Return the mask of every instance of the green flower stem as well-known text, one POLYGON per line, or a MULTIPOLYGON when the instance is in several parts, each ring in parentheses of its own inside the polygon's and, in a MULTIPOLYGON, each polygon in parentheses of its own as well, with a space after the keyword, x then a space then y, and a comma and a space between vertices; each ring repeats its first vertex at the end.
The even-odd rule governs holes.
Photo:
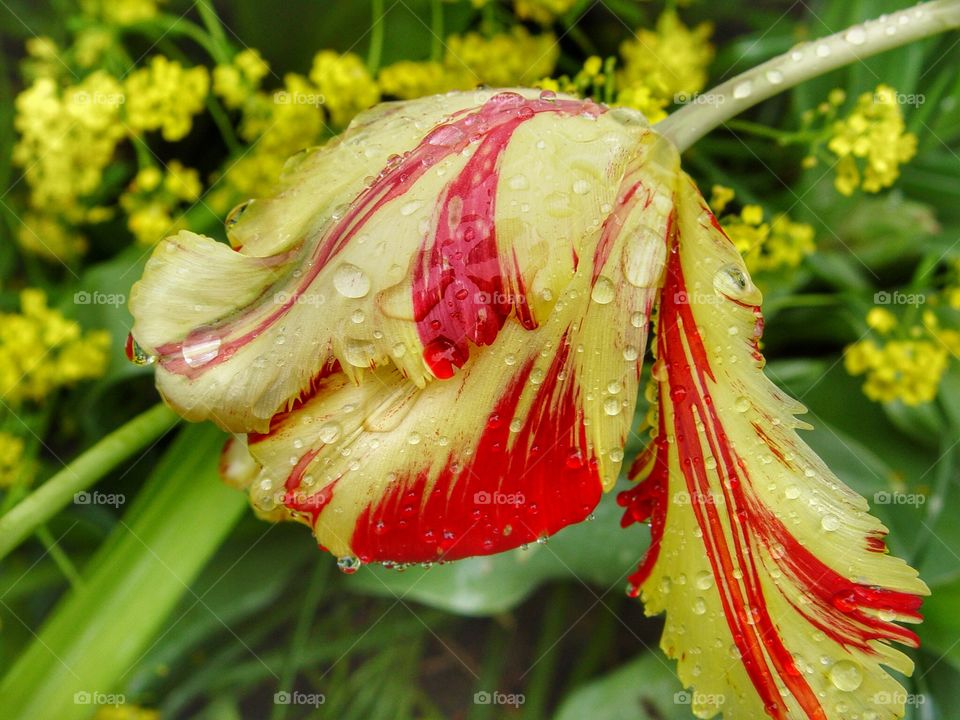
POLYGON ((166 406, 158 404, 107 436, 68 465, 15 506, 0 519, 0 560, 21 542, 71 501, 75 493, 87 489, 111 470, 158 438, 178 422, 179 418, 166 406))
POLYGON ((204 25, 212 40, 214 51, 214 59, 220 64, 228 64, 233 56, 233 50, 225 34, 223 24, 212 4, 213 0, 199 0, 196 5, 204 25))
POLYGON ((441 0, 431 0, 431 52, 430 59, 435 62, 441 61, 443 57, 444 27, 444 20, 443 9, 441 0))
POLYGON ((384 0, 371 0, 371 19, 370 44, 367 59, 367 68, 371 75, 375 76, 380 67, 384 40, 385 20, 384 15, 385 11, 384 4, 384 0))
POLYGON ((801 44, 789 51, 735 77, 698 96, 691 102, 656 125, 658 131, 672 140, 682 152, 710 131, 757 103, 807 80, 873 55, 928 37, 960 27, 960 0, 933 0, 910 8, 857 25, 825 38, 801 44))
POLYGON ((224 485, 218 477, 219 451, 225 435, 209 423, 185 428, 154 471, 137 498, 86 568, 82 585, 71 590, 55 608, 35 638, 0 681, 4 720, 84 720, 96 710, 96 705, 75 700, 78 693, 125 693, 125 680, 156 637, 170 627, 164 625, 179 602, 204 604, 203 598, 192 591, 190 586, 247 508, 245 495, 224 485))

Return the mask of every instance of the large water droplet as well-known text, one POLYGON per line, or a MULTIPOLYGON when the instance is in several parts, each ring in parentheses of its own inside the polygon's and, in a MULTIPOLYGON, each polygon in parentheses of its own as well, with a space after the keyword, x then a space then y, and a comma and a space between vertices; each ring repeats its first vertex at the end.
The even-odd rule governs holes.
POLYGON ((125 355, 129 361, 136 365, 146 365, 151 364, 156 361, 157 357, 153 355, 148 355, 136 341, 130 333, 127 337, 125 345, 125 355))
POLYGON ((345 297, 350 298, 361 298, 367 295, 370 289, 370 279, 362 269, 350 263, 344 263, 339 266, 335 272, 333 280, 334 286, 339 293, 345 297))
POLYGON ((597 279, 592 289, 591 294, 593 301, 599 304, 608 304, 613 300, 616 294, 616 289, 613 281, 606 277, 601 275, 597 279))
POLYGON ((846 41, 854 45, 862 45, 866 40, 866 33, 863 27, 858 26, 850 29, 845 36, 846 41))
POLYGON ((340 437, 342 430, 342 426, 337 421, 329 421, 321 425, 318 431, 318 438, 325 444, 332 444, 340 437))
POLYGON ((353 574, 361 567, 362 563, 357 557, 351 556, 345 556, 337 559, 337 566, 344 574, 353 574))
POLYGON ((618 398, 610 397, 605 400, 603 404, 604 412, 609 416, 616 416, 621 412, 622 406, 621 402, 618 398))
POLYGON ((376 353, 376 349, 373 343, 369 341, 360 339, 351 338, 346 341, 344 352, 345 358, 349 364, 355 367, 366 368, 373 365, 376 353))
POLYGON ((219 353, 221 342, 220 336, 210 329, 198 329, 189 334, 182 343, 181 353, 185 363, 189 366, 194 368, 203 366, 216 358, 219 353))
POLYGON ((739 265, 732 263, 720 268, 715 274, 713 280, 714 287, 717 292, 731 299, 748 302, 753 301, 759 302, 759 293, 748 276, 739 265))
POLYGON ((703 590, 710 589, 713 585, 713 576, 711 572, 707 571, 702 571, 695 577, 695 584, 698 589, 703 590))
POLYGON ((862 683, 863 679, 862 673, 859 666, 852 661, 842 660, 834 664, 830 670, 829 674, 831 681, 839 690, 849 692, 857 690, 862 683))

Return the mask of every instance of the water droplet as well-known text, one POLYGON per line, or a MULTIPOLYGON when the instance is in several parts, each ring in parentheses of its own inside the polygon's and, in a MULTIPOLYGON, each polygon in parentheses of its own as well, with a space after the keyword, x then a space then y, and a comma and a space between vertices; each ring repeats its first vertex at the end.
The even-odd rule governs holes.
POLYGON ((603 404, 604 412, 609 416, 616 416, 621 412, 622 406, 620 400, 611 396, 605 400, 603 404))
POLYGON ((363 310, 357 308, 351 315, 351 321, 355 324, 361 324, 365 321, 365 316, 363 310))
POLYGON ((353 574, 360 568, 362 564, 358 557, 351 556, 345 556, 337 559, 337 564, 339 569, 346 574, 353 574))
POLYGON ((321 425, 318 431, 318 438, 325 444, 330 444, 335 442, 339 438, 342 431, 341 425, 335 421, 329 421, 321 425))
POLYGON ((370 279, 363 270, 355 265, 348 263, 343 263, 337 269, 334 275, 333 282, 334 286, 339 293, 345 297, 350 298, 361 298, 367 295, 370 289, 370 279))
POLYGON ((636 312, 631 315, 630 320, 632 326, 638 328, 642 327, 646 321, 646 315, 641 312, 636 312))
POLYGON ((765 76, 768 82, 773 85, 779 85, 783 80, 783 74, 779 70, 771 69, 766 72, 765 76))
POLYGON ((759 293, 749 277, 738 264, 730 263, 720 268, 715 274, 713 280, 714 287, 717 292, 731 299, 744 301, 755 300, 759 293))
POLYGON ((831 681, 839 690, 849 692, 857 690, 862 683, 863 677, 859 666, 853 662, 848 660, 841 660, 834 664, 830 669, 829 674, 831 681))
POLYGON ((225 221, 225 226, 228 231, 231 230, 254 201, 251 199, 237 205, 227 214, 225 221))
POLYGON ((623 356, 626 361, 631 362, 636 361, 639 356, 639 352, 636 347, 631 345, 626 345, 623 351, 623 356))
POLYGON ((713 576, 711 572, 707 571, 702 571, 696 575, 695 583, 696 587, 701 590, 705 590, 710 589, 713 585, 713 576))
POLYGON ((620 393, 623 390, 623 386, 619 381, 615 380, 611 380, 607 386, 607 392, 613 395, 620 393))
POLYGON ((614 448, 609 451, 608 456, 612 462, 621 462, 624 457, 624 452, 623 448, 614 448))
POLYGON ((785 491, 785 497, 790 500, 794 500, 798 498, 801 493, 800 489, 796 486, 789 486, 785 491))
POLYGON ((527 177, 522 174, 517 174, 508 179, 508 184, 509 188, 515 190, 522 190, 530 186, 527 177))
POLYGON ((734 409, 738 412, 742 413, 746 412, 750 409, 752 405, 748 398, 741 396, 734 401, 734 409))
POLYGON ((220 336, 208 329, 199 329, 190 333, 183 341, 181 351, 184 362, 189 366, 194 368, 203 366, 216 358, 219 353, 221 342, 220 336))
POLYGON ((705 615, 707 608, 706 603, 703 598, 697 597, 694 601, 692 608, 694 614, 699 615, 705 615))
POLYGON ((736 85, 733 90, 733 96, 737 99, 743 99, 749 97, 751 94, 753 89, 752 82, 747 80, 736 85))
POLYGON ((504 358, 504 363, 509 366, 515 365, 516 361, 516 356, 513 354, 507 354, 504 358))
POLYGON ((840 521, 835 515, 825 515, 820 522, 823 529, 828 532, 836 531, 840 526, 840 521))
POLYGON ((599 304, 609 304, 615 297, 616 293, 616 289, 613 281, 602 275, 597 278, 591 292, 591 297, 593 301, 599 304))
POLYGON ((534 385, 538 385, 542 383, 544 379, 545 375, 543 368, 534 368, 531 372, 529 377, 530 383, 534 385))
POLYGON ((125 355, 130 362, 136 365, 146 365, 151 364, 156 361, 157 357, 153 355, 148 355, 134 339, 132 334, 128 334, 125 345, 125 355))
POLYGON ((414 213, 423 206, 423 202, 418 200, 413 200, 408 202, 401 206, 400 210, 400 214, 404 216, 408 216, 414 213))
POLYGON ((826 43, 818 44, 815 51, 817 56, 823 58, 828 57, 831 53, 831 49, 826 43))
POLYGON ((411 432, 407 439, 408 444, 415 445, 419 444, 422 440, 422 436, 418 432, 414 431, 415 432, 411 432))
POLYGON ((355 367, 365 368, 370 367, 374 364, 374 359, 376 355, 376 349, 373 343, 364 339, 349 338, 346 342, 344 353, 345 358, 349 364, 355 367))
POLYGON ((863 27, 859 26, 850 29, 845 36, 846 41, 854 45, 862 45, 866 40, 866 33, 863 27))
POLYGON ((398 358, 403 356, 406 352, 406 347, 404 343, 398 341, 391 349, 391 353, 393 357, 398 358))
POLYGON ((579 195, 583 195, 587 194, 591 190, 591 186, 590 182, 584 179, 578 179, 572 184, 572 189, 574 193, 579 195))

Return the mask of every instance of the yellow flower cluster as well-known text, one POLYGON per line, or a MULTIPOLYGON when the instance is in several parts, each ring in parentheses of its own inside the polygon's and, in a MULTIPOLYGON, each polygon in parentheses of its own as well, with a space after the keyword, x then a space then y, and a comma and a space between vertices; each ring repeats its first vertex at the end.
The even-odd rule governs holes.
POLYGON ((19 139, 13 150, 13 159, 23 170, 31 191, 30 201, 34 208, 48 210, 53 208, 75 221, 83 220, 77 216, 79 199, 94 192, 99 186, 104 168, 109 164, 117 144, 124 134, 119 118, 124 99, 120 84, 105 72, 97 70, 79 83, 61 90, 52 78, 40 78, 17 97, 15 124, 19 139))
MULTIPOLYGON (((769 222, 764 222, 764 211, 759 205, 744 205, 739 214, 727 214, 721 218, 722 226, 743 257, 749 270, 753 273, 796 267, 801 263, 803 258, 815 251, 814 232, 812 225, 793 221, 784 213, 775 214, 769 222)), ((716 185, 712 188, 711 205, 715 213, 720 214, 734 198, 734 191, 724 186, 716 185)))
POLYGON ((850 196, 858 186, 867 192, 877 192, 892 185, 898 176, 900 165, 909 161, 915 155, 917 144, 916 136, 906 131, 903 116, 896 91, 889 86, 880 85, 873 92, 860 95, 850 115, 834 122, 827 147, 839 160, 836 167, 835 187, 842 194, 850 196))
POLYGON ((895 339, 879 344, 871 338, 854 344, 845 349, 844 360, 847 371, 853 375, 866 375, 866 381, 863 387, 864 393, 874 401, 887 402, 899 400, 909 405, 917 405, 932 401, 936 396, 941 379, 947 367, 948 353, 946 348, 929 340, 895 339))
POLYGON ((333 51, 324 50, 315 55, 309 77, 322 96, 322 102, 333 124, 338 127, 345 127, 355 115, 379 102, 380 90, 361 59, 353 53, 340 54, 333 51))
POLYGON ((182 228, 182 219, 173 217, 174 210, 183 203, 194 203, 202 194, 202 185, 197 171, 183 166, 179 161, 173 160, 167 166, 165 174, 154 166, 149 166, 140 171, 126 192, 120 198, 119 203, 128 215, 128 227, 140 244, 151 245, 182 228))
POLYGON ((606 64, 600 56, 591 56, 585 62, 581 70, 571 78, 565 74, 557 78, 543 78, 534 85, 543 89, 586 97, 592 97, 599 101, 609 102, 613 98, 609 97, 612 87, 608 88, 610 78, 607 74, 611 71, 615 58, 608 58, 606 64))
POLYGON ((23 439, 7 432, 0 431, 0 487, 9 487, 17 480, 24 449, 24 443, 23 439))
POLYGON ((707 80, 707 69, 714 56, 714 49, 709 40, 713 29, 711 23, 702 23, 691 29, 684 25, 674 10, 665 10, 660 16, 653 30, 641 28, 636 31, 636 38, 624 42, 619 50, 625 64, 618 78, 618 104, 634 107, 644 113, 652 123, 665 117, 664 108, 673 103, 685 101, 689 96, 702 90, 707 80))
POLYGON ((220 97, 228 108, 235 109, 242 107, 249 97, 258 89, 263 79, 270 71, 269 65, 261 56, 257 50, 248 48, 240 52, 235 56, 230 64, 218 65, 213 69, 213 92, 220 97))
POLYGON ((92 720, 160 720, 160 713, 155 710, 144 708, 134 705, 126 704, 111 706, 100 706, 92 720))
POLYGON ((21 313, 0 313, 0 395, 8 405, 17 405, 26 401, 40 402, 58 388, 71 385, 81 380, 98 377, 105 371, 108 361, 109 334, 105 331, 83 332, 77 323, 66 318, 58 311, 48 308, 45 294, 39 289, 26 289, 21 294, 21 313))
POLYGON ((469 79, 465 77, 466 73, 452 71, 444 63, 429 61, 400 61, 382 69, 378 75, 378 83, 383 95, 401 99, 409 99, 461 89, 465 86, 469 87, 469 79))
POLYGON ((514 11, 518 18, 525 20, 531 20, 544 25, 552 23, 555 18, 567 12, 574 5, 576 0, 514 0, 514 11))
POLYGON ((448 36, 445 66, 455 72, 467 71, 469 86, 484 84, 494 87, 506 87, 514 85, 530 85, 539 78, 552 74, 559 55, 559 48, 556 37, 552 33, 532 34, 521 26, 514 26, 509 32, 498 34, 488 38, 476 33, 448 36))
POLYGON ((154 55, 147 66, 130 73, 123 84, 126 98, 126 122, 133 131, 149 131, 160 130, 164 140, 173 141, 181 139, 188 134, 192 126, 192 117, 203 109, 209 88, 209 73, 203 65, 187 69, 180 64, 160 55, 154 55))

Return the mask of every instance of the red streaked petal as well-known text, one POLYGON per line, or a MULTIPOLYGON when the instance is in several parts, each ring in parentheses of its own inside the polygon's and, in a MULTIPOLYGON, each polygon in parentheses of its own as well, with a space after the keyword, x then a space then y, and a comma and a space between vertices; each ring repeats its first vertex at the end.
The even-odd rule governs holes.
POLYGON ((691 184, 683 188, 659 311, 654 376, 659 389, 655 441, 633 469, 645 479, 619 499, 627 508, 623 524, 650 519, 653 540, 647 556, 631 581, 650 613, 667 612, 662 647, 677 660, 680 680, 696 689, 699 716, 804 718, 901 717, 905 692, 880 665, 909 673, 913 663, 888 642, 916 645, 916 636, 892 621, 919 621, 918 608, 926 587, 903 561, 874 551, 869 543, 887 532, 867 511, 866 503, 841 483, 797 436, 795 414, 803 409, 764 378, 758 342, 762 326, 758 294, 736 252, 691 184), (891 703, 877 698, 900 698, 891 703))

